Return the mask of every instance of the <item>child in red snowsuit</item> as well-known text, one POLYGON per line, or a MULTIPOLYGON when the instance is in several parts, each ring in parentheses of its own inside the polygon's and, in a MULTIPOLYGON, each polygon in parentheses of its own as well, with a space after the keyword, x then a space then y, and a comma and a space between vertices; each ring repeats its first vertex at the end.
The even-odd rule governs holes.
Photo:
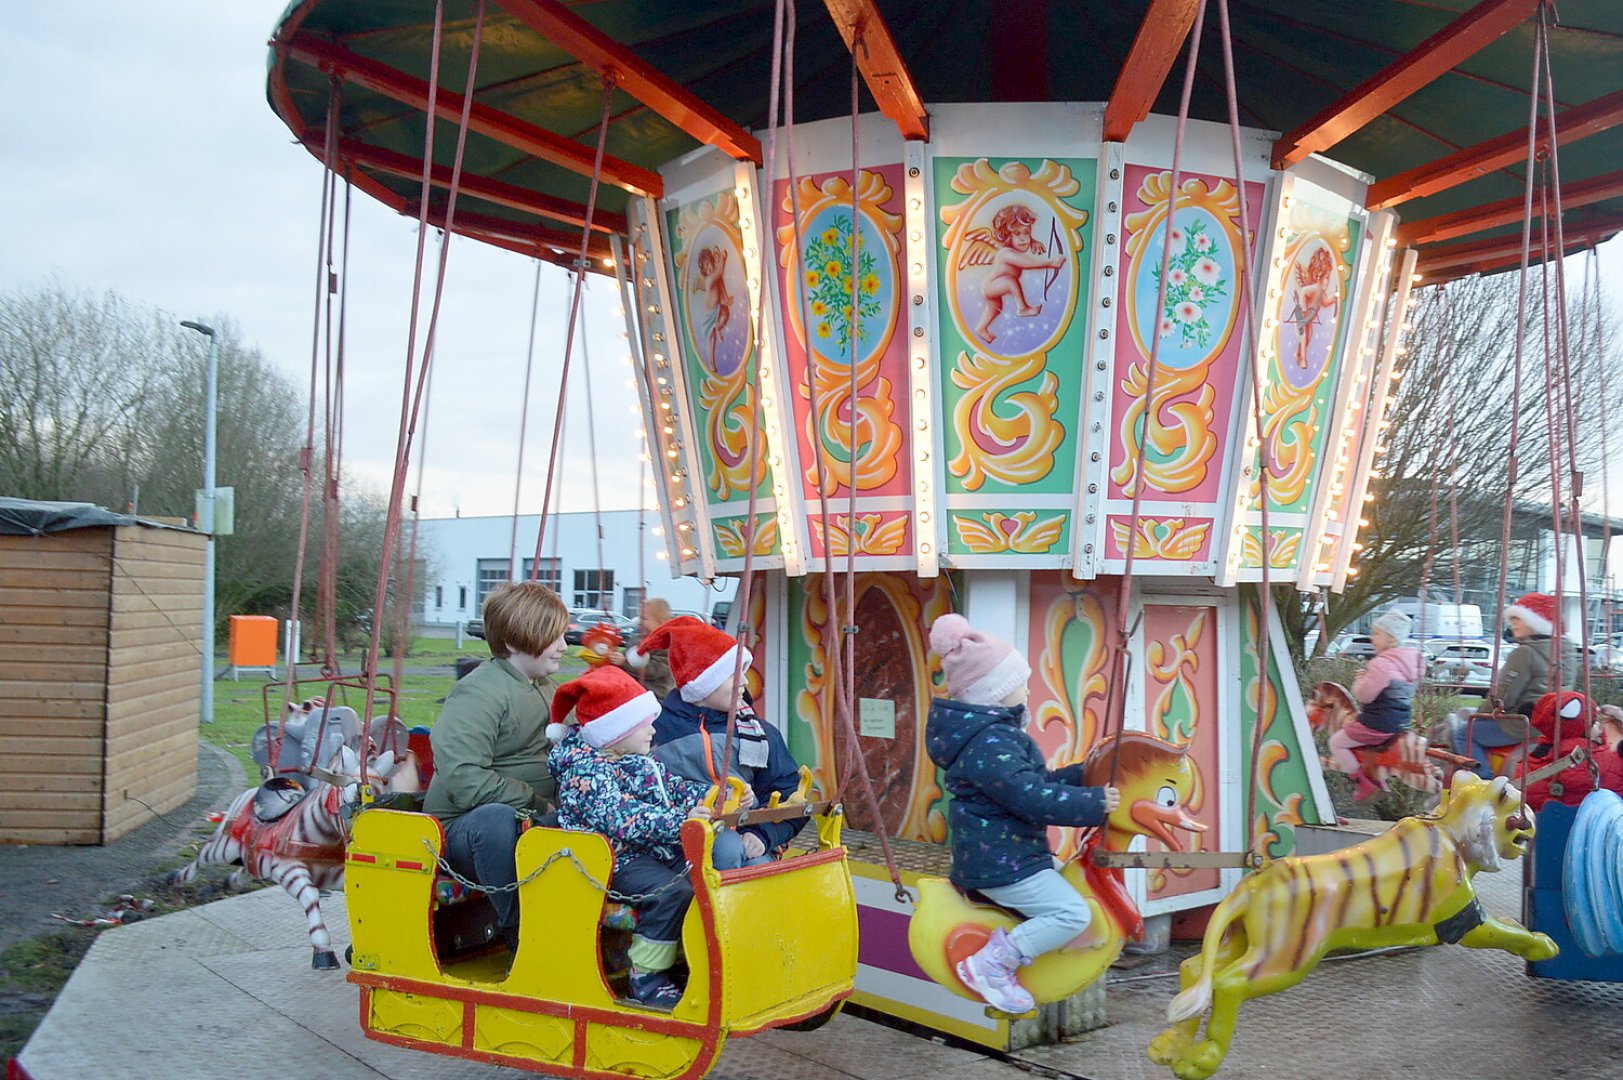
MULTIPOLYGON (((1591 736, 1596 717, 1594 705, 1584 694, 1573 691, 1545 694, 1536 701, 1531 719, 1540 739, 1515 774, 1518 780, 1583 746, 1594 756, 1601 788, 1623 793, 1623 758, 1609 745, 1597 743, 1591 736)), ((1552 800, 1572 806, 1578 806, 1594 787, 1587 765, 1569 766, 1556 775, 1525 786, 1527 805, 1536 811, 1552 800)))

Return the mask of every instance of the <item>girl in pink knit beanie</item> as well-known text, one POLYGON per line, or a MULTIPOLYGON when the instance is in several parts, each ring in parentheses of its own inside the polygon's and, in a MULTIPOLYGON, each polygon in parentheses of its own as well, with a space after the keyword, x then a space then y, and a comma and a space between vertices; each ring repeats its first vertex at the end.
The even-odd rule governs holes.
POLYGON ((945 770, 945 787, 953 798, 948 811, 952 856, 951 881, 961 890, 987 899, 1027 919, 1008 933, 998 928, 984 947, 957 965, 958 979, 994 1007, 1014 1015, 1032 1010, 1036 1002, 1018 980, 1018 970, 1039 955, 1062 947, 1082 933, 1092 920, 1088 902, 1056 870, 1047 837, 1048 826, 1098 826, 1121 804, 1117 788, 1083 786, 1081 762, 1050 771, 1040 748, 1024 731, 1029 664, 1004 641, 972 627, 961 615, 949 614, 938 618, 930 630, 931 649, 939 656, 950 696, 933 701, 926 728, 926 748, 932 760, 945 770))

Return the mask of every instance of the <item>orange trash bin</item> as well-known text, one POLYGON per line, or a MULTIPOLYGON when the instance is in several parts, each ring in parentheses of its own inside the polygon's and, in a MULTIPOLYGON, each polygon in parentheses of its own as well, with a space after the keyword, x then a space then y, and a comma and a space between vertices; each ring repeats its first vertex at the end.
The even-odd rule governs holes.
POLYGON ((231 615, 229 622, 228 653, 233 679, 239 668, 267 669, 274 674, 278 648, 279 620, 271 616, 231 615))

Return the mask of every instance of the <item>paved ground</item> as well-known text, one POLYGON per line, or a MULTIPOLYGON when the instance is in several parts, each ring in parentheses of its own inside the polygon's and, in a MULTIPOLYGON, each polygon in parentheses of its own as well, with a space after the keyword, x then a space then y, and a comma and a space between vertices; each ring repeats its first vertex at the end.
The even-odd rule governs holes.
MULTIPOLYGON (((313 972, 299 909, 280 890, 265 890, 107 931, 98 940, 19 1059, 30 1080, 219 1077, 284 1079, 291 1069, 311 1076, 473 1079, 520 1073, 390 1047, 364 1039, 356 1022, 356 990, 338 973, 313 972)), ((1328 962, 1297 989, 1246 1004, 1223 1077, 1494 1080, 1550 1077, 1623 1080, 1623 985, 1529 980, 1520 961, 1501 953, 1439 948, 1328 962)), ((1163 1026, 1164 1009, 1175 990, 1171 958, 1152 958, 1133 969, 1111 972, 1108 1027, 1061 1046, 1039 1048, 1002 1060, 847 1015, 816 1033, 775 1032, 731 1043, 712 1076, 726 1080, 816 1078, 894 1080, 996 1080, 1031 1074, 1104 1080, 1168 1080, 1170 1073, 1147 1062, 1143 1048, 1163 1026)), ((51 929, 50 910, 90 916, 107 893, 150 878, 153 862, 176 850, 191 833, 183 824, 241 789, 229 758, 203 748, 200 795, 189 808, 105 848, 0 848, 0 942, 51 929)), ((1489 915, 1517 915, 1520 874, 1515 870, 1476 878, 1489 915)), ((342 895, 322 903, 340 952, 349 939, 342 895)))
POLYGON ((239 761, 202 740, 198 748, 198 790, 191 802, 105 846, 0 845, 0 949, 39 935, 64 928, 66 924, 51 918, 53 912, 78 919, 105 915, 107 897, 125 891, 151 891, 157 866, 177 855, 194 836, 208 810, 224 808, 247 784, 239 761))

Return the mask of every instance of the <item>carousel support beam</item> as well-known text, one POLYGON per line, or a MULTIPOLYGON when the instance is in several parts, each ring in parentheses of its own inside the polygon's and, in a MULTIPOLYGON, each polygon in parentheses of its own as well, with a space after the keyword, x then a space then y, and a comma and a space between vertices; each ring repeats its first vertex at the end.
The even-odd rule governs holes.
MULTIPOLYGON (((577 203, 535 192, 522 187, 470 174, 465 171, 458 182, 461 193, 487 202, 536 215, 580 228, 585 224, 585 207, 577 203)), ((347 162, 374 172, 420 181, 422 174, 421 162, 414 157, 347 139, 340 142, 339 153, 340 163, 347 162)), ((627 224, 624 215, 598 209, 593 214, 593 230, 607 233, 625 233, 627 224)), ((447 166, 435 165, 431 173, 431 183, 437 188, 449 188, 452 169, 447 166)), ((321 146, 320 132, 307 137, 306 143, 314 151, 321 146)))
POLYGON ((825 5, 848 50, 855 51, 859 70, 869 91, 883 115, 894 123, 905 140, 929 140, 929 115, 887 25, 878 11, 874 0, 824 0, 825 5))
MULTIPOLYGON (((1519 232, 1512 235, 1491 238, 1462 244, 1448 245, 1422 253, 1418 269, 1427 279, 1466 266, 1474 267, 1473 273, 1489 264, 1501 268, 1519 263, 1522 240, 1519 232)), ((1563 229, 1568 253, 1599 243, 1623 229, 1623 216, 1568 221, 1563 229)), ((1531 264, 1543 261, 1536 229, 1530 256, 1531 264)))
POLYGON ((1124 142, 1133 128, 1147 116, 1160 93, 1192 27, 1200 0, 1152 0, 1126 59, 1119 72, 1104 113, 1103 138, 1106 142, 1124 142))
MULTIPOLYGON (((319 38, 300 33, 281 46, 289 56, 396 101, 423 110, 428 107, 428 82, 319 38)), ((518 119, 500 110, 476 103, 470 109, 468 128, 517 150, 589 177, 593 173, 594 149, 518 119)), ((606 154, 602 163, 602 179, 635 195, 658 198, 663 196, 663 180, 657 173, 606 154)), ((436 95, 436 116, 455 123, 461 119, 463 97, 442 87, 436 95)))
MULTIPOLYGON (((565 265, 573 265, 580 249, 580 234, 514 221, 470 211, 459 205, 455 215, 455 230, 495 244, 504 239, 522 246, 525 254, 536 255, 540 249, 553 249, 565 254, 565 265)), ((606 236, 593 234, 587 250, 588 260, 607 269, 613 254, 606 236)), ((429 205, 428 220, 432 227, 444 229, 446 208, 444 199, 437 198, 429 205)), ((404 216, 415 216, 415 208, 409 207, 401 211, 404 216)))
MULTIPOLYGON (((1371 210, 1386 209, 1415 198, 1423 198, 1503 168, 1524 162, 1527 154, 1528 129, 1522 129, 1463 149, 1430 163, 1380 181, 1370 187, 1366 197, 1366 207, 1371 210)), ((1556 119, 1557 146, 1563 146, 1623 123, 1623 90, 1584 104, 1566 109, 1556 119)), ((1545 121, 1540 119, 1539 153, 1547 153, 1549 142, 1545 121)))
POLYGON ((732 120, 653 67, 556 0, 496 0, 502 7, 550 42, 557 45, 701 143, 716 147, 734 159, 762 165, 761 143, 732 120))
MULTIPOLYGON (((1436 243, 1518 222, 1523 218, 1524 200, 1521 195, 1498 202, 1412 222, 1400 226, 1396 235, 1401 245, 1416 245, 1436 243)), ((1567 211, 1623 195, 1623 170, 1614 172, 1562 187, 1561 198, 1563 209, 1567 211)))
POLYGON ((1375 74, 1302 126, 1278 140, 1274 147, 1274 168, 1285 169, 1344 140, 1389 109, 1403 101, 1526 20, 1537 8, 1540 0, 1484 0, 1381 71, 1375 74))

